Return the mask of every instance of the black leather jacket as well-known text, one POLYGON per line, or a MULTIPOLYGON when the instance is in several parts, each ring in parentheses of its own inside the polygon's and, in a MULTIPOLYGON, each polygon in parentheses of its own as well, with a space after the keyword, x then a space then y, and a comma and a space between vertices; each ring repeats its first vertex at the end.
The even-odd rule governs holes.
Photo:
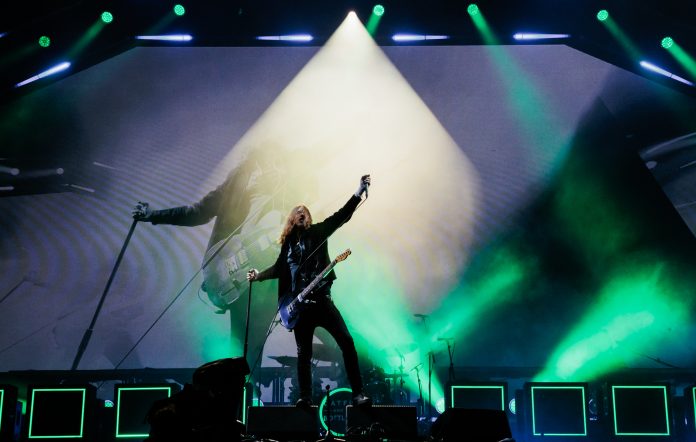
MULTIPOLYGON (((279 254, 274 264, 259 273, 257 280, 279 279, 278 292, 279 297, 287 293, 292 293, 293 279, 288 258, 291 253, 301 254, 301 259, 306 261, 298 271, 298 277, 301 272, 310 278, 308 282, 331 262, 328 251, 327 239, 342 225, 351 218, 361 199, 353 195, 342 208, 321 222, 310 226, 299 235, 294 231, 286 237, 279 254), (301 245, 304 250, 300 253, 297 248, 301 245), (311 253, 311 258, 306 259, 311 253)), ((333 269, 326 277, 327 282, 337 279, 333 269)), ((296 281, 298 288, 303 288, 302 282, 296 281)))

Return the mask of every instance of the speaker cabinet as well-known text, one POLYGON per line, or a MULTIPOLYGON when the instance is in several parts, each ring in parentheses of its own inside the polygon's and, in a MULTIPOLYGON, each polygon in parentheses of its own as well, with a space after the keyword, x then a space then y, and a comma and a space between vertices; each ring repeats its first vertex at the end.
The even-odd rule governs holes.
POLYGON ((257 438, 268 438, 282 440, 286 440, 305 439, 310 440, 319 438, 319 430, 318 407, 314 406, 310 409, 306 409, 293 406, 265 406, 261 407, 248 407, 246 433, 257 438))
POLYGON ((431 431, 432 438, 436 441, 449 442, 496 442, 512 437, 507 417, 504 411, 483 409, 463 409, 453 408, 445 411, 433 424, 431 431))
POLYGON ((396 406, 374 405, 370 407, 355 407, 351 405, 346 407, 347 421, 347 430, 346 435, 359 434, 370 436, 377 436, 381 438, 414 440, 418 438, 417 429, 417 416, 416 407, 412 406, 396 406))

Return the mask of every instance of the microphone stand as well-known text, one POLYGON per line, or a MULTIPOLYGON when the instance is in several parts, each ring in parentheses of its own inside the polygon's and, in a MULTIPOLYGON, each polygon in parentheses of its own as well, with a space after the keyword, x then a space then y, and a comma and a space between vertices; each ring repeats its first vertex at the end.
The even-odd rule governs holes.
POLYGON ((432 420, 432 405, 431 401, 432 373, 435 363, 435 359, 434 352, 430 351, 428 354, 428 422, 430 423, 432 420))
POLYGON ((83 336, 76 355, 72 364, 71 370, 76 370, 87 347, 91 338, 95 325, 113 280, 119 267, 126 249, 129 243, 138 221, 134 219, 131 225, 126 238, 118 256, 115 264, 109 277, 91 321, 83 336))
POLYGON ((446 338, 447 345, 449 358, 449 364, 448 381, 451 385, 455 380, 455 375, 453 361, 454 348, 454 344, 453 342, 450 346, 450 342, 454 340, 451 338, 446 338))
POLYGON ((417 401, 418 409, 418 413, 419 417, 423 417, 424 413, 424 405, 422 387, 421 379, 420 376, 419 365, 415 367, 413 368, 415 369, 411 369, 416 371, 417 381, 418 387, 419 397, 417 401))

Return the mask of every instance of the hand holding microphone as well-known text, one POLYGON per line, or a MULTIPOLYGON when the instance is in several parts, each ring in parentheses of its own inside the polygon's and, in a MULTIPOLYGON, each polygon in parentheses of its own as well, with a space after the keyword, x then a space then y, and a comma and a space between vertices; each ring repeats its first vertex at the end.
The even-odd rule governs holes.
POLYGON ((365 175, 363 175, 360 180, 360 184, 358 189, 355 194, 358 197, 360 197, 364 191, 367 199, 368 195, 368 189, 371 183, 371 179, 369 174, 365 175))

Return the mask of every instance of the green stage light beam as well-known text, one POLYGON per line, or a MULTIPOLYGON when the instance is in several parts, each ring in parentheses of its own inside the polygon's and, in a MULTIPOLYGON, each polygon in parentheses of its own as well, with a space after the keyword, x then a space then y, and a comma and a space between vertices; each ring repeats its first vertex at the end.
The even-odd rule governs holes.
POLYGON ((107 23, 103 21, 103 13, 101 18, 96 20, 88 29, 75 43, 71 48, 69 48, 67 53, 69 58, 73 59, 78 57, 90 43, 92 43, 104 28, 106 27, 107 23))
POLYGON ((176 16, 182 16, 184 15, 186 11, 184 6, 180 4, 176 4, 173 9, 174 12, 176 16))
POLYGON ((101 15, 101 20, 106 24, 112 23, 114 19, 113 15, 112 13, 108 11, 104 11, 101 15))
POLYGON ((49 47, 51 43, 51 39, 48 36, 44 35, 40 37, 38 41, 40 47, 45 48, 49 47))
POLYGON ((367 31, 370 35, 374 36, 376 32, 382 17, 385 12, 385 8, 380 4, 378 4, 373 7, 370 17, 366 26, 367 31))
POLYGON ((609 279, 599 292, 596 304, 566 337, 552 354, 543 371, 535 376, 534 381, 591 381, 642 358, 653 349, 675 339, 687 338, 685 336, 674 336, 673 330, 687 330, 690 322, 689 313, 691 301, 685 301, 683 294, 688 292, 687 283, 681 282, 677 271, 670 271, 667 263, 653 263, 654 257, 642 263, 616 269, 615 276, 609 279))
POLYGON ((608 11, 604 9, 602 9, 596 14, 596 18, 601 22, 603 22, 607 20, 610 16, 608 11))
POLYGON ((489 25, 482 11, 478 7, 475 14, 469 14, 483 41, 488 47, 493 63, 496 67, 497 79, 504 87, 509 105, 508 109, 515 112, 514 120, 519 122, 521 134, 528 140, 527 146, 537 146, 536 151, 529 154, 541 157, 553 164, 551 171, 553 173, 554 168, 560 166, 568 148, 567 143, 560 145, 557 140, 566 138, 563 134, 562 124, 557 113, 553 111, 557 106, 545 97, 541 88, 519 64, 511 52, 500 41, 489 25), (539 112, 540 109, 547 109, 547 112, 539 112))
POLYGON ((620 45, 624 51, 626 51, 631 59, 638 61, 641 57, 640 52, 637 47, 625 33, 611 16, 607 12, 604 20, 600 19, 600 14, 605 10, 602 10, 597 16, 600 21, 620 45))
POLYGON ((673 39, 669 37, 665 37, 662 42, 662 45, 677 61, 689 74, 692 78, 692 80, 696 81, 696 60, 690 55, 673 39), (667 39, 671 40, 671 44, 664 44, 667 39))

